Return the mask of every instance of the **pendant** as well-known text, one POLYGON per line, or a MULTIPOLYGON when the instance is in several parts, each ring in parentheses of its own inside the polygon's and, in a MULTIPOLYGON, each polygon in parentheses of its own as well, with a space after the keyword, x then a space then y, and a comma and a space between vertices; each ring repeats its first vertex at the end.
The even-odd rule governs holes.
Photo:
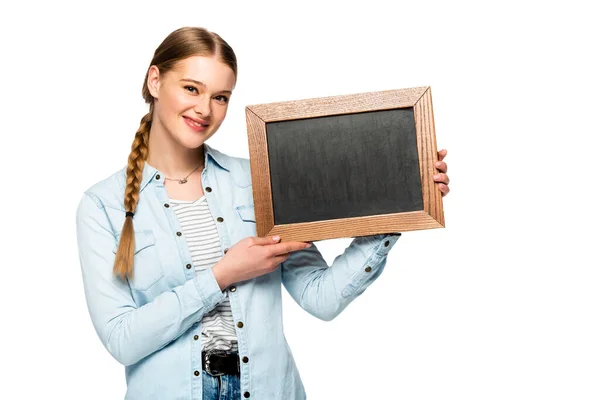
POLYGON ((183 184, 187 183, 187 179, 184 178, 184 179, 179 180, 179 184, 183 184))

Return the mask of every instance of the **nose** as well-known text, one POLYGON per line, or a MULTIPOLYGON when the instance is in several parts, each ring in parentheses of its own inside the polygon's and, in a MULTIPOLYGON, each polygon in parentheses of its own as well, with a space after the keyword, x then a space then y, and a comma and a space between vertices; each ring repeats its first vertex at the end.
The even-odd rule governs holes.
POLYGON ((211 112, 210 105, 210 96, 199 96, 199 99, 194 108, 195 113, 204 117, 206 117, 210 116, 211 112))

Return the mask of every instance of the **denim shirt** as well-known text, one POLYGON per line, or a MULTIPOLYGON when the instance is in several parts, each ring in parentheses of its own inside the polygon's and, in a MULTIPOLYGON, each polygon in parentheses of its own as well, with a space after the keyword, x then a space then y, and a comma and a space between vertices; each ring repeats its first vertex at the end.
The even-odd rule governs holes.
MULTIPOLYGON (((175 214, 168 206, 169 197, 164 184, 164 173, 145 163, 139 199, 133 222, 135 234, 134 277, 124 282, 113 275, 113 264, 125 213, 123 202, 126 174, 124 168, 86 190, 77 208, 76 223, 80 262, 87 305, 95 329, 102 343, 113 357, 125 367, 127 389, 125 399, 147 400, 202 399, 201 318, 227 296, 220 290, 211 268, 195 273, 188 247, 175 214)), ((328 321, 335 317, 382 273, 389 252, 400 236, 392 234, 355 237, 348 248, 329 266, 315 246, 293 253, 272 272, 256 278, 235 283, 228 287, 240 355, 246 362, 240 362, 241 394, 249 398, 293 400, 306 398, 305 390, 283 331, 282 318, 282 285, 302 308, 317 318, 328 321)), ((202 182, 209 208, 217 227, 223 253, 243 238, 256 235, 256 229, 249 160, 225 154, 205 144, 205 161, 202 182)))

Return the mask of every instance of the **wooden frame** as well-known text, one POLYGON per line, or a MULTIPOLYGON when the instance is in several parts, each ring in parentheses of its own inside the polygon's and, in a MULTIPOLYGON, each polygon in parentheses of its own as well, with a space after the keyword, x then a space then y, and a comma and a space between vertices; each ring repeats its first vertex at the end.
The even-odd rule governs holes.
POLYGON ((344 237, 352 237, 385 233, 438 228, 445 226, 441 193, 433 180, 433 175, 438 172, 434 164, 437 160, 437 151, 430 86, 318 98, 246 106, 246 113, 252 180, 257 235, 262 236, 278 234, 284 240, 312 241, 344 237), (274 225, 269 158, 267 143, 267 123, 325 116, 358 113, 369 111, 398 109, 401 108, 413 108, 424 210, 387 214, 345 218, 278 225, 274 225))

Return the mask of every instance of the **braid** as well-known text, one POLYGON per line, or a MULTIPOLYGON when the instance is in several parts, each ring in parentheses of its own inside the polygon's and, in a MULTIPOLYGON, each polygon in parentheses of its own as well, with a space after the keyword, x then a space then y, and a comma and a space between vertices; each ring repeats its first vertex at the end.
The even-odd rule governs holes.
MULTIPOLYGON (((152 106, 149 112, 141 119, 140 126, 135 135, 128 160, 124 200, 124 204, 126 212, 135 213, 139 198, 140 188, 145 160, 147 159, 148 151, 149 134, 152 121, 152 106)), ((133 225, 133 217, 127 216, 123 225, 120 239, 115 259, 115 263, 113 269, 114 274, 124 280, 127 278, 133 278, 133 264, 135 244, 135 239, 133 225)))

